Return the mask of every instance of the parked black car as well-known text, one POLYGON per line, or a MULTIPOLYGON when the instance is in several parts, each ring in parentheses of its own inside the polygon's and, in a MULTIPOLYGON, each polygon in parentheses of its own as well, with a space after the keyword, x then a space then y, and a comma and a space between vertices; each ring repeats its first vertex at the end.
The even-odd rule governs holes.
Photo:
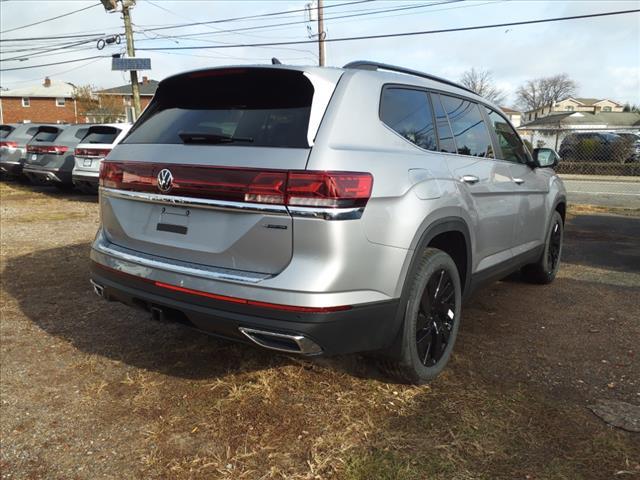
POLYGON ((632 149, 628 142, 620 136, 616 134, 608 132, 578 132, 567 135, 562 142, 560 147, 559 154, 563 160, 573 162, 600 162, 627 163, 632 155, 632 149))
POLYGON ((69 189, 73 187, 72 178, 72 173, 75 162, 74 149, 87 133, 90 125, 86 124, 76 125, 44 126, 39 128, 37 133, 27 145, 27 156, 23 171, 26 176, 34 183, 51 184, 61 189, 69 189))

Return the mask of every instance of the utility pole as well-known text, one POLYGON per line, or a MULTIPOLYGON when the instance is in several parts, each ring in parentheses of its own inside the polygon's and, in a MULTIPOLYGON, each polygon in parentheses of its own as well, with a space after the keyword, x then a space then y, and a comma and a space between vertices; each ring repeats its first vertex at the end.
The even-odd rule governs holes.
MULTIPOLYGON (((127 46, 127 53, 130 58, 135 58, 135 53, 130 13, 130 4, 129 0, 122 0, 122 10, 124 21, 127 46)), ((138 75, 136 70, 130 70, 130 74, 132 91, 134 115, 136 120, 139 116, 141 111, 139 86, 138 79, 138 75)))
POLYGON ((319 66, 325 66, 325 41, 324 43, 325 35, 323 17, 323 0, 317 0, 318 18, 318 37, 319 59, 319 66))

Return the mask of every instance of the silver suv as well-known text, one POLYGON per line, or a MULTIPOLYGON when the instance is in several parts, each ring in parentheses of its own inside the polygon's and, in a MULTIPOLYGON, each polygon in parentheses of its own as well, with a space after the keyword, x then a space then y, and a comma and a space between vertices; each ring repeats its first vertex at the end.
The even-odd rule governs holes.
POLYGON ((478 284, 521 269, 525 278, 536 283, 551 283, 559 267, 566 205, 564 186, 551 167, 558 161, 554 151, 541 149, 531 155, 499 108, 459 85, 431 75, 382 64, 356 61, 341 68, 266 66, 216 68, 185 73, 165 79, 145 112, 102 164, 100 176, 101 227, 91 250, 91 280, 97 295, 149 310, 154 318, 177 321, 225 338, 251 342, 274 350, 311 355, 366 352, 382 359, 381 364, 406 381, 420 383, 434 378, 449 360, 460 323, 462 302, 478 284))

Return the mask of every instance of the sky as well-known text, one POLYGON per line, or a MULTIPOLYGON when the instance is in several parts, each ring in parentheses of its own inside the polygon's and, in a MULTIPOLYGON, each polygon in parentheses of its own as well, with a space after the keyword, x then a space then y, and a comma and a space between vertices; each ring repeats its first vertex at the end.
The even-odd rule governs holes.
MULTIPOLYGON (((326 44, 326 65, 339 67, 351 61, 364 59, 394 64, 457 80, 469 68, 490 70, 497 85, 507 93, 506 106, 514 106, 516 88, 529 79, 565 73, 578 83, 578 96, 608 98, 623 103, 640 104, 640 13, 481 30, 326 44)), ((140 73, 158 81, 178 72, 211 66, 268 63, 275 57, 288 64, 318 64, 317 44, 166 51, 142 51, 142 48, 212 46, 290 41, 308 41, 317 28, 301 10, 312 0, 298 1, 138 0, 132 11, 136 56, 151 58, 152 70, 140 73), (213 20, 226 20, 214 24, 148 31, 152 28, 213 20), (227 21, 234 18, 272 12, 293 12, 285 14, 244 20, 227 21), (281 23, 295 23, 291 25, 264 27, 281 23)), ((327 38, 432 30, 586 14, 640 8, 640 0, 476 0, 393 0, 361 1, 346 5, 355 0, 325 0, 325 29, 327 38), (348 18, 331 18, 359 14, 348 18)), ((19 27, 96 4, 98 0, 0 0, 0 70, 125 52, 125 43, 110 45, 99 51, 93 41, 49 52, 21 50, 27 48, 57 48, 76 39, 54 39, 17 42, 13 39, 91 33, 97 37, 124 32, 121 13, 106 13, 101 5, 55 20, 24 28, 19 27)), ((129 73, 111 71, 111 58, 99 58, 79 62, 0 72, 0 87, 17 88, 41 82, 46 75, 55 80, 106 88, 128 83, 129 73)))

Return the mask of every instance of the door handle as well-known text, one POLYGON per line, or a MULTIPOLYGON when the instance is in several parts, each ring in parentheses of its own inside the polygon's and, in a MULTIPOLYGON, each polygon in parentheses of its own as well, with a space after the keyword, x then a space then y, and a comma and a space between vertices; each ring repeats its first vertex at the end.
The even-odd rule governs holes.
POLYGON ((516 184, 520 185, 524 183, 525 181, 524 179, 520 178, 514 178, 513 180, 516 184))
POLYGON ((474 175, 464 175, 461 177, 461 181, 468 184, 474 184, 479 182, 479 177, 478 177, 474 175))

